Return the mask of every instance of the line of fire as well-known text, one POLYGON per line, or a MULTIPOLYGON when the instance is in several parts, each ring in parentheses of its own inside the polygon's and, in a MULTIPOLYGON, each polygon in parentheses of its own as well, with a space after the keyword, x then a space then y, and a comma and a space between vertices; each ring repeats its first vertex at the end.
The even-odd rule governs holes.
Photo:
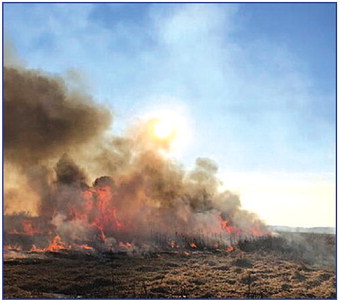
MULTIPOLYGON (((99 251, 139 253, 153 252, 163 250, 181 251, 187 255, 187 251, 202 250, 232 251, 233 247, 241 240, 271 234, 261 221, 255 221, 238 228, 232 219, 237 211, 222 212, 217 210, 208 202, 208 194, 202 194, 206 198, 195 199, 188 194, 175 195, 174 190, 162 191, 167 188, 163 178, 157 178, 157 182, 152 182, 145 176, 138 174, 128 181, 123 181, 118 184, 109 176, 104 176, 97 178, 91 187, 79 179, 77 166, 65 155, 58 163, 56 170, 58 177, 58 182, 53 185, 49 194, 50 200, 48 209, 43 208, 39 216, 32 216, 28 213, 16 213, 5 216, 5 255, 9 255, 14 251, 25 251, 29 253, 36 253, 48 251, 72 250, 77 251, 99 251), (152 192, 165 192, 166 196, 174 198, 173 204, 169 197, 165 207, 161 206, 158 201, 149 203, 147 187, 149 185, 152 192), (212 206, 206 212, 201 210, 207 204, 212 206), (137 205, 133 207, 134 196, 138 199, 137 205), (195 206, 197 201, 201 201, 201 207, 195 206), (63 168, 67 168, 66 174, 62 174, 63 168)), ((233 201, 238 201, 231 193, 217 195, 233 201)))

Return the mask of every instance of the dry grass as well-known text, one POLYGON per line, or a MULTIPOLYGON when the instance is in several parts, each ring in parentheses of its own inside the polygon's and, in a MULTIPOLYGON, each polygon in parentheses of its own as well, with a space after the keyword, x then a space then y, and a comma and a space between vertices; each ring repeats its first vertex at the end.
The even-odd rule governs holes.
POLYGON ((48 258, 42 259, 34 258, 16 259, 4 262, 4 298, 185 298, 336 298, 335 284, 336 280, 334 268, 327 265, 310 265, 298 256, 293 259, 290 252, 286 254, 284 249, 278 246, 278 240, 269 247, 263 244, 273 242, 266 239, 260 243, 255 241, 239 244, 233 252, 192 251, 189 256, 185 256, 181 253, 160 253, 146 257, 129 256, 118 254, 96 256, 90 255, 71 255, 67 252, 56 254, 50 253, 48 258))

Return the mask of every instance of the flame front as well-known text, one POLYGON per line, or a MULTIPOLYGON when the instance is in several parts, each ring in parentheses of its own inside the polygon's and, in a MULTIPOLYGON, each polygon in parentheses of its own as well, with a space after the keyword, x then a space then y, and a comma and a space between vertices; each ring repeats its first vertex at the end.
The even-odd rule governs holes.
POLYGON ((48 251, 53 252, 57 252, 61 250, 67 250, 71 249, 71 247, 66 245, 65 243, 61 241, 61 237, 58 235, 54 237, 54 238, 50 245, 46 248, 42 249, 38 248, 34 245, 33 244, 32 249, 31 248, 30 252, 43 252, 48 251))

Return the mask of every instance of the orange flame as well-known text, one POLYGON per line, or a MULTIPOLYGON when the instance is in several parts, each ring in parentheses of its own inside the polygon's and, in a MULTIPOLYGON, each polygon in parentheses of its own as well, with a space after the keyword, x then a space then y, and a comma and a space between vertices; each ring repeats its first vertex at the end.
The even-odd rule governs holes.
POLYGON ((22 251, 22 247, 14 245, 8 245, 4 247, 4 250, 17 251, 22 251))
POLYGON ((48 251, 53 252, 57 252, 61 250, 67 250, 71 249, 71 246, 66 246, 66 244, 65 243, 61 241, 61 237, 58 235, 56 236, 55 236, 53 240, 49 246, 43 249, 39 248, 37 248, 34 244, 32 247, 30 251, 28 252, 43 252, 48 251))
POLYGON ((36 244, 33 244, 31 249, 29 250, 30 254, 32 252, 40 252, 38 253, 42 252, 44 252, 47 250, 39 248, 34 245, 36 244))
POLYGON ((94 248, 85 244, 80 244, 82 245, 75 244, 68 246, 63 242, 62 242, 60 237, 58 236, 56 236, 48 247, 44 248, 39 248, 37 247, 33 244, 31 249, 28 251, 31 253, 42 253, 48 251, 53 252, 57 252, 61 250, 79 249, 90 250, 94 250, 94 248))
POLYGON ((168 245, 172 248, 179 248, 180 246, 174 241, 172 240, 168 242, 168 245))
POLYGON ((221 216, 217 216, 218 219, 220 223, 221 228, 227 232, 230 233, 232 232, 231 226, 228 225, 228 221, 227 221, 223 219, 222 218, 221 216))
POLYGON ((61 250, 66 250, 71 248, 70 246, 66 247, 65 243, 61 241, 61 237, 58 235, 56 236, 55 236, 52 242, 46 249, 48 251, 53 251, 55 252, 61 250))
POLYGON ((80 245, 76 245, 76 247, 78 247, 82 249, 89 250, 93 250, 93 247, 88 246, 87 244, 84 244, 80 245))
POLYGON ((221 216, 217 216, 218 221, 219 219, 220 225, 222 229, 223 230, 231 234, 239 234, 240 232, 241 231, 237 228, 233 226, 229 225, 229 223, 228 221, 223 219, 221 216))
POLYGON ((133 246, 133 244, 128 242, 124 243, 123 242, 119 242, 119 247, 125 247, 129 248, 133 246))
POLYGON ((231 246, 228 246, 226 249, 227 252, 231 252, 235 250, 235 248, 231 246))

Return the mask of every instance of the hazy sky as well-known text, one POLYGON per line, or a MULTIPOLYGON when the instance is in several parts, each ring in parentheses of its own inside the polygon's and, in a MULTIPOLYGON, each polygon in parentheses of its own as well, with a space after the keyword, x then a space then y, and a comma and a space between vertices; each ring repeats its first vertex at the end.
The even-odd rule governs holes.
MULTIPOLYGON (((239 194, 244 207, 254 211, 270 224, 301 226, 335 226, 335 187, 336 63, 336 3, 186 4, 125 3, 81 4, 31 4, 5 3, 4 8, 4 30, 7 49, 16 49, 17 55, 27 68, 36 68, 64 76, 70 84, 86 90, 98 102, 110 107, 116 116, 111 130, 119 135, 136 119, 157 111, 168 111, 178 115, 186 121, 185 146, 172 155, 189 169, 197 157, 208 157, 218 164, 220 177, 224 182, 225 187, 239 194)), ((18 63, 9 58, 9 63, 18 63)))

